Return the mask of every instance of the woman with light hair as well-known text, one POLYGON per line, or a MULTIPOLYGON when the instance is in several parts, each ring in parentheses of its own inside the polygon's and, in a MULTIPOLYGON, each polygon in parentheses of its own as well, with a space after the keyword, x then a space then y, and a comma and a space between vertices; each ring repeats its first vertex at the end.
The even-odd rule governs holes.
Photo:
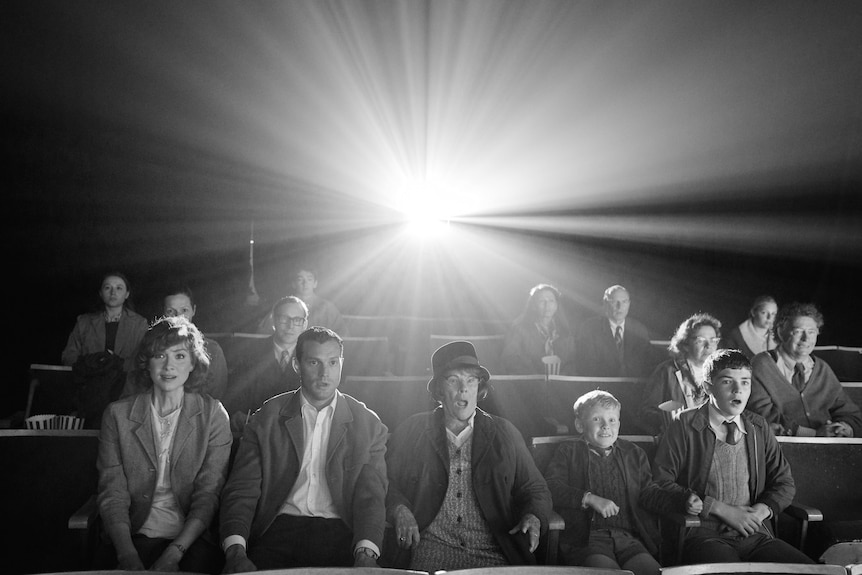
POLYGON ((734 327, 721 343, 721 347, 725 349, 737 349, 751 359, 759 353, 775 349, 778 345, 773 332, 773 325, 778 309, 776 300, 771 295, 761 295, 755 299, 749 311, 749 317, 739 325, 734 327))
POLYGON ((639 421, 642 428, 652 435, 658 435, 662 433, 669 422, 673 412, 702 405, 708 399, 703 385, 704 375, 704 363, 707 357, 719 347, 721 322, 710 314, 704 313, 696 313, 688 318, 680 324, 670 342, 668 349, 670 357, 658 365, 652 374, 645 390, 639 411, 639 421))

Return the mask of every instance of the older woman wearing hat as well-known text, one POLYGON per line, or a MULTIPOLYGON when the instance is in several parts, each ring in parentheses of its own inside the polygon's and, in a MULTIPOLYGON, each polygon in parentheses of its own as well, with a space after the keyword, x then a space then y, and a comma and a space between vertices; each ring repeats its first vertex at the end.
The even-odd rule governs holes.
POLYGON ((550 494, 545 481, 533 462, 521 435, 509 421, 477 409, 477 402, 488 394, 490 374, 479 362, 473 345, 465 340, 446 344, 435 351, 432 358, 433 377, 428 383, 428 391, 439 405, 434 411, 414 415, 399 426, 390 438, 387 456, 389 487, 387 498, 387 519, 392 526, 397 548, 386 550, 393 565, 430 572, 482 566, 536 563, 533 554, 552 507, 550 494))

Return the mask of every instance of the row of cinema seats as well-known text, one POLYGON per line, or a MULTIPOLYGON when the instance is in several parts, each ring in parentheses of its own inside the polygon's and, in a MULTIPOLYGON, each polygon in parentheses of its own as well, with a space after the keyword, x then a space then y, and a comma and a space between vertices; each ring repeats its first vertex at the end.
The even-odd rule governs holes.
MULTIPOLYGON (((15 574, 80 570, 89 568, 93 543, 93 496, 96 492, 97 476, 95 464, 98 447, 98 432, 91 430, 58 431, 0 430, 0 460, 4 461, 4 472, 0 477, 0 504, 7 513, 0 536, 0 553, 3 558, 3 573, 15 574), (80 510, 85 501, 91 505, 80 510)), ((847 537, 862 519, 862 491, 858 488, 862 462, 862 439, 782 438, 778 439, 792 468, 797 488, 796 502, 807 504, 819 511, 824 521, 811 523, 803 550, 816 560, 829 544, 847 537)), ((530 439, 531 451, 539 469, 545 469, 558 443, 571 439, 566 436, 539 436, 530 439)), ((544 542, 540 559, 549 565, 556 562, 554 531, 544 542)), ((794 543, 799 540, 798 521, 787 521, 779 524, 781 536, 794 543)), ((625 436, 643 448, 651 459, 655 452, 654 438, 647 436, 625 436)), ((667 539, 673 543, 679 532, 671 531, 667 539)), ((813 521, 818 518, 817 512, 809 509, 813 521)), ((672 548, 670 558, 664 560, 669 564, 673 562, 672 548)))

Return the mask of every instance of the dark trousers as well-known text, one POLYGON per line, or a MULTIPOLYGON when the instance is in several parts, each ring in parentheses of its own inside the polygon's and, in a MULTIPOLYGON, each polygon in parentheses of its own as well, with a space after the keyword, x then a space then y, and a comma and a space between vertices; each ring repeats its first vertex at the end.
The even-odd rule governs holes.
POLYGON ((259 570, 280 569, 298 567, 352 566, 354 562, 352 545, 353 533, 342 520, 313 517, 303 517, 280 514, 262 536, 250 544, 248 556, 259 570))
POLYGON ((683 561, 687 564, 739 562, 768 562, 812 564, 813 560, 796 548, 784 541, 765 533, 756 533, 747 537, 727 536, 721 535, 714 531, 711 535, 707 529, 698 529, 696 534, 687 537, 684 543, 683 561))
MULTIPOLYGON (((179 563, 180 570, 184 571, 217 575, 222 571, 224 564, 224 556, 222 550, 216 545, 199 537, 188 549, 179 563)), ((140 534, 132 535, 132 541, 145 568, 149 569, 173 541, 169 539, 151 538, 140 534)), ((95 561, 97 569, 115 569, 118 565, 116 551, 111 543, 105 542, 97 551, 95 561)))

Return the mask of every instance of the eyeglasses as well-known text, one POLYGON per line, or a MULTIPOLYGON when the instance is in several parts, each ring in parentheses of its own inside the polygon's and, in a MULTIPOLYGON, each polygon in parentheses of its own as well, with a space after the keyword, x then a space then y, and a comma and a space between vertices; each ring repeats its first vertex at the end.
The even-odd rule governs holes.
POLYGON ((295 316, 281 315, 275 315, 274 318, 275 323, 281 324, 285 324, 289 323, 293 326, 297 327, 303 325, 307 318, 301 316, 293 317, 295 316))
POLYGON ((813 338, 820 334, 818 329, 809 329, 795 328, 790 331, 790 335, 794 338, 800 338, 804 334, 809 338, 813 338))
POLYGON ((708 342, 714 345, 718 345, 720 341, 719 337, 706 338, 704 337, 697 337, 693 340, 696 345, 705 346, 708 342))
POLYGON ((461 387, 462 383, 467 387, 478 387, 480 382, 480 378, 474 376, 470 376, 463 379, 457 376, 450 376, 444 380, 448 387, 453 389, 457 389, 461 387))

